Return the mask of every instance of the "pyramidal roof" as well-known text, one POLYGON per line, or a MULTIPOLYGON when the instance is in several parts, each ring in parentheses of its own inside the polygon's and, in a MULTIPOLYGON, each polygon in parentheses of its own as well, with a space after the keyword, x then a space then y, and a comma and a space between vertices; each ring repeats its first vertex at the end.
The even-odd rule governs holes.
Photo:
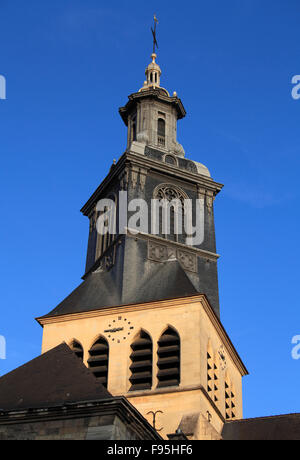
POLYGON ((82 283, 64 300, 51 312, 39 319, 49 317, 98 310, 103 308, 164 300, 192 295, 199 294, 192 282, 177 260, 160 263, 157 267, 156 263, 145 277, 136 278, 132 277, 127 273, 130 279, 135 279, 134 284, 125 279, 123 283, 116 283, 111 272, 100 272, 96 271, 88 276, 88 278, 82 283))

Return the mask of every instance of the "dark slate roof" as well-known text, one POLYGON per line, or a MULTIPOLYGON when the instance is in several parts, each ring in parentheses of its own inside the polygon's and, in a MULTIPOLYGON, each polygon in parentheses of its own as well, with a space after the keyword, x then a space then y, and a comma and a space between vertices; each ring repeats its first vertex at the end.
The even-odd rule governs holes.
POLYGON ((97 310, 109 306, 116 306, 120 305, 121 297, 119 290, 109 273, 103 272, 94 272, 82 283, 65 299, 53 310, 45 317, 62 315, 72 313, 97 310))
POLYGON ((171 261, 154 265, 152 271, 147 273, 146 278, 136 278, 133 283, 124 283, 122 292, 118 291, 118 286, 110 274, 112 272, 94 272, 62 302, 53 310, 43 318, 75 313, 98 310, 102 308, 164 300, 192 295, 199 294, 178 261, 171 261))
POLYGON ((0 409, 5 411, 22 409, 51 407, 67 403, 108 399, 112 398, 111 394, 98 382, 92 373, 64 342, 62 344, 7 374, 0 378, 0 409))
POLYGON ((238 420, 230 422, 226 422, 223 429, 222 436, 223 440, 300 440, 300 414, 291 414, 285 415, 238 420))
POLYGON ((123 304, 142 303, 164 300, 192 295, 199 294, 178 261, 175 260, 162 263, 158 265, 154 265, 151 272, 143 279, 136 280, 136 284, 130 289, 132 290, 127 289, 122 297, 123 304))

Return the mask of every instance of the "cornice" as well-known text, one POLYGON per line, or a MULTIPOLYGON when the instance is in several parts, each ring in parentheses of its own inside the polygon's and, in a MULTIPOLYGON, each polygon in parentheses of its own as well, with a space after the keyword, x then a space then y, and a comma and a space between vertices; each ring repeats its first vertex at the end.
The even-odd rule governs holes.
POLYGON ((176 165, 172 165, 144 156, 139 155, 129 151, 127 154, 127 158, 132 162, 141 167, 144 166, 148 167, 151 170, 153 170, 173 176, 180 180, 185 180, 188 182, 192 182, 196 185, 202 186, 211 191, 216 195, 222 190, 223 184, 214 181, 212 178, 185 170, 176 165))
POLYGON ((130 112, 133 106, 140 100, 149 98, 158 100, 163 102, 167 104, 175 106, 178 114, 178 119, 183 119, 186 115, 186 111, 180 98, 176 96, 171 97, 165 94, 159 89, 150 88, 144 91, 133 93, 128 96, 128 101, 126 105, 120 108, 119 107, 119 112, 126 126, 128 126, 128 112, 130 112))
POLYGON ((194 296, 191 296, 182 298, 163 300, 159 301, 135 304, 123 305, 115 307, 107 307, 100 310, 95 310, 89 311, 49 317, 39 317, 35 319, 39 324, 43 326, 49 324, 78 320, 87 319, 111 315, 121 313, 126 313, 133 312, 141 310, 144 311, 149 309, 158 308, 172 308, 177 306, 180 307, 187 304, 199 302, 199 298, 201 298, 203 294, 194 294, 198 298, 194 301, 194 296))
POLYGON ((173 241, 160 237, 159 236, 141 232, 137 233, 134 230, 131 234, 130 229, 131 228, 127 228, 127 232, 126 236, 137 239, 141 239, 147 241, 151 240, 159 243, 165 245, 172 247, 181 249, 187 252, 193 253, 200 257, 211 260, 216 261, 220 258, 220 255, 206 250, 201 249, 186 245, 185 244, 173 241))
POLYGON ((118 396, 111 399, 88 401, 79 401, 75 403, 68 403, 57 406, 19 410, 0 411, 0 425, 10 425, 26 423, 31 423, 45 421, 63 420, 87 417, 104 416, 118 416, 123 422, 127 424, 140 436, 146 433, 152 439, 161 439, 160 435, 156 431, 141 414, 124 396, 118 396))
POLYGON ((119 178, 120 174, 127 166, 150 170, 172 176, 178 180, 192 183, 196 186, 198 186, 210 191, 216 196, 221 190, 223 188, 223 184, 217 183, 212 179, 202 175, 190 172, 178 167, 152 159, 140 154, 136 154, 130 151, 125 151, 115 166, 114 164, 108 174, 86 203, 82 208, 81 211, 85 216, 89 215, 94 205, 108 186, 115 178, 119 178))

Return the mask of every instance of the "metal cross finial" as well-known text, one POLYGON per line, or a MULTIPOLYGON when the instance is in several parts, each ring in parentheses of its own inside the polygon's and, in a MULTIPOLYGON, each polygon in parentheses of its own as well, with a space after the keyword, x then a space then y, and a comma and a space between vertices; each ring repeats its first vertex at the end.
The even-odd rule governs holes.
POLYGON ((156 46, 158 49, 158 45, 156 35, 156 29, 158 22, 158 20, 155 14, 154 17, 154 30, 151 26, 151 29, 153 37, 153 53, 155 54, 156 50, 156 46))
POLYGON ((163 414, 163 412, 159 410, 155 412, 151 411, 147 413, 147 415, 152 414, 153 416, 153 428, 158 432, 162 430, 163 428, 163 427, 159 429, 156 428, 156 415, 159 413, 163 414))

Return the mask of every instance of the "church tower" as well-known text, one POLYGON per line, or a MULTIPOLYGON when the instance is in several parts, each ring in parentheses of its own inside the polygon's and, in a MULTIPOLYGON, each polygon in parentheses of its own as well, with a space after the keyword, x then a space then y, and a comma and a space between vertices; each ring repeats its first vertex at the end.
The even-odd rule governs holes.
POLYGON ((106 177, 83 207, 82 212, 89 220, 89 232, 86 265, 82 283, 50 313, 37 320, 43 327, 43 353, 65 341, 92 371, 98 379, 113 395, 126 397, 151 423, 155 413, 155 426, 164 438, 175 436, 182 431, 191 439, 219 439, 225 421, 242 417, 242 378, 247 371, 224 329, 220 320, 215 233, 214 220, 214 200, 223 186, 213 180, 207 168, 200 163, 186 158, 184 149, 177 139, 177 124, 186 114, 182 101, 175 92, 171 95, 161 85, 162 70, 158 64, 154 45, 151 62, 146 69, 146 79, 142 88, 129 96, 128 102, 118 110, 128 130, 126 151, 112 166, 106 177), (176 233, 179 218, 184 220, 185 208, 187 202, 191 203, 191 222, 197 222, 196 202, 201 204, 203 234, 200 240, 187 244, 190 235, 185 231, 176 233), (166 232, 162 222, 162 210, 158 214, 158 232, 151 232, 151 207, 153 200, 168 202, 175 200, 181 204, 183 212, 170 208, 170 232, 166 232), (148 226, 132 230, 129 217, 134 215, 134 200, 144 200, 148 215, 148 226), (99 220, 108 228, 108 232, 99 232, 99 220), (104 208, 99 208, 99 203, 106 199, 104 208), (122 212, 127 207, 127 220, 122 212))

